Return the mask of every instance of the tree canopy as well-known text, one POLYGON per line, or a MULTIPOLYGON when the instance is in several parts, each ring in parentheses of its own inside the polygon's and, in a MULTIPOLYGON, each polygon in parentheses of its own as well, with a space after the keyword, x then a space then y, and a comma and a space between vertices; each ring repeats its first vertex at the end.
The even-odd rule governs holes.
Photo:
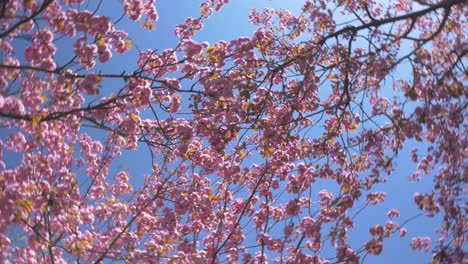
POLYGON ((211 42, 199 38, 208 20, 229 5, 228 0, 187 1, 186 5, 198 5, 199 11, 172 28, 176 45, 163 50, 138 48, 138 35, 131 35, 125 26, 134 23, 150 34, 158 30, 158 16, 172 15, 157 12, 158 2, 150 0, 93 1, 79 0, 0 0, 0 260, 4 263, 108 263, 112 262, 145 263, 361 263, 371 255, 381 255, 390 237, 404 237, 408 231, 405 226, 413 217, 401 217, 397 207, 390 210, 386 221, 375 223, 358 244, 350 242, 359 214, 382 205, 391 189, 386 186, 392 177, 404 177, 408 185, 427 177, 432 181, 430 191, 414 192, 415 217, 438 218, 437 237, 417 236, 401 247, 430 251, 432 263, 461 263, 466 260, 467 215, 466 184, 468 175, 467 52, 468 8, 464 0, 329 0, 303 0, 299 12, 270 8, 252 9, 248 16, 249 22, 255 29, 250 35, 211 42), (137 173, 120 164, 123 156, 138 151, 142 163, 151 164, 145 172, 137 173), (397 157, 411 160, 415 169, 405 169, 407 175, 395 175, 397 157), (137 65, 131 71, 114 63, 119 56, 137 65))

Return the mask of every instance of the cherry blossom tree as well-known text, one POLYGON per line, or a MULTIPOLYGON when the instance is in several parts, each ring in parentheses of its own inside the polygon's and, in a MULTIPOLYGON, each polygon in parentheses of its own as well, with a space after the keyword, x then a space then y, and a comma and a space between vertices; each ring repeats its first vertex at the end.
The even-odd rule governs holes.
POLYGON ((355 224, 355 215, 380 204, 386 199, 385 185, 388 177, 393 177, 396 157, 410 158, 418 169, 405 175, 411 182, 432 176, 434 185, 430 192, 415 193, 413 201, 423 217, 440 217, 439 240, 433 242, 427 237, 414 237, 409 247, 415 250, 431 250, 433 263, 461 263, 467 259, 463 245, 467 236, 466 193, 468 144, 467 99, 467 4, 461 0, 398 0, 389 2, 372 0, 306 0, 299 14, 282 9, 252 10, 248 17, 256 29, 250 36, 210 43, 196 40, 210 16, 222 11, 228 0, 207 0, 199 4, 199 12, 173 28, 179 43, 165 50, 141 50, 133 59, 138 66, 133 71, 105 72, 101 68, 134 49, 138 36, 130 36, 118 22, 123 19, 134 21, 150 33, 159 26, 155 0, 117 0, 122 17, 114 18, 102 6, 106 1, 67 0, 6 0, 0 2, 0 122, 3 133, 0 141, 0 258, 3 263, 106 263, 110 262, 175 263, 358 263, 385 250, 385 241, 392 236, 406 236, 405 219, 400 219, 398 208, 388 211, 388 222, 376 222, 361 245, 350 246, 349 235, 355 224), (140 150, 153 168, 138 176, 117 165, 119 155, 140 150), (415 146, 409 153, 401 150, 408 145, 415 146), (324 180, 331 186, 322 189, 324 180))

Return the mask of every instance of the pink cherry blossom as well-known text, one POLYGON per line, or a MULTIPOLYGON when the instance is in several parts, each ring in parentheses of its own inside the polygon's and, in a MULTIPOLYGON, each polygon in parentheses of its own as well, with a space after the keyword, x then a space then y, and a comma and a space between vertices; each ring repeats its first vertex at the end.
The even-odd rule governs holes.
POLYGON ((361 263, 370 253, 378 263, 399 250, 418 250, 433 263, 462 263, 466 258, 466 178, 467 142, 466 35, 467 22, 464 1, 454 0, 415 4, 408 0, 376 1, 338 1, 308 0, 296 9, 255 7, 245 15, 252 28, 242 36, 231 36, 245 26, 232 30, 221 23, 231 18, 228 0, 204 0, 183 8, 171 3, 178 14, 157 11, 164 3, 152 0, 91 1, 85 0, 42 1, 14 0, 0 2, 0 245, 0 263, 105 263, 109 262, 148 263, 361 263), (211 31, 214 25, 229 36, 223 40, 211 31), (425 229, 428 220, 438 225, 435 232, 425 229), (419 233, 410 243, 400 243, 411 233, 419 233), (364 226, 369 232, 353 232, 364 226), (158 40, 161 33, 174 32, 158 40))

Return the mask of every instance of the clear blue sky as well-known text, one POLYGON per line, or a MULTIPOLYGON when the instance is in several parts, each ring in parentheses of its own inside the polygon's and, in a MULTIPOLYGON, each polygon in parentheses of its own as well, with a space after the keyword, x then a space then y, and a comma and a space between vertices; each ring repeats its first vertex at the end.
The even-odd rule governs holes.
MULTIPOLYGON (((430 177, 423 178, 421 182, 415 182, 408 184, 407 178, 415 168, 415 164, 409 160, 409 152, 412 148, 409 141, 399 156, 394 174, 389 178, 389 182, 380 186, 378 190, 387 192, 387 199, 385 203, 365 210, 356 218, 354 230, 349 233, 350 245, 359 245, 370 237, 368 230, 375 223, 383 224, 388 220, 386 213, 393 208, 399 209, 400 217, 396 220, 400 223, 420 212, 413 203, 413 196, 414 192, 422 193, 431 189, 432 181, 430 177)), ((294 13, 298 13, 303 2, 298 0, 281 1, 249 0, 232 1, 218 13, 209 18, 205 23, 204 29, 194 38, 198 41, 207 41, 211 43, 221 40, 229 41, 240 36, 250 36, 255 28, 248 23, 248 11, 255 6, 259 10, 264 7, 285 8, 294 13)), ((127 30, 135 45, 143 51, 148 48, 161 50, 174 47, 178 40, 173 35, 174 25, 183 22, 187 16, 199 16, 199 1, 191 1, 157 0, 156 4, 160 18, 156 25, 156 30, 149 33, 139 27, 140 23, 130 23, 126 20, 118 26, 127 30)), ((427 263, 432 253, 417 252, 408 249, 412 237, 430 235, 434 243, 437 239, 434 230, 440 221, 438 217, 431 219, 420 217, 406 224, 408 232, 405 238, 396 237, 385 240, 384 251, 380 256, 375 257, 368 255, 364 263, 427 263)), ((129 168, 133 177, 148 171, 150 161, 142 163, 148 153, 143 150, 132 153, 126 153, 121 159, 123 167, 129 168), (135 164, 142 164, 136 167, 135 164)), ((121 73, 123 65, 127 70, 131 70, 135 64, 136 49, 134 53, 119 57, 114 57, 111 64, 104 67, 121 73)), ((120 15, 120 10, 115 10, 116 6, 112 6, 113 11, 120 15)), ((419 155, 424 154, 424 149, 419 149, 419 155)), ((388 90, 389 96, 392 92, 390 86, 388 90)))
MULTIPOLYGON (((423 192, 429 190, 432 185, 432 179, 428 177, 424 178, 421 182, 408 184, 407 178, 415 168, 415 164, 409 161, 409 152, 413 146, 407 146, 400 153, 395 172, 389 179, 388 183, 381 186, 381 191, 387 192, 387 201, 383 204, 365 210, 357 217, 355 229, 349 233, 350 245, 357 245, 369 239, 369 228, 376 223, 384 224, 387 219, 386 214, 391 208, 398 208, 401 214, 398 220, 400 223, 420 212, 413 203, 413 192, 423 192)), ((156 31, 149 32, 140 28, 141 21, 134 23, 124 19, 117 27, 126 30, 133 41, 134 46, 144 51, 149 48, 161 50, 174 47, 178 40, 173 35, 173 30, 175 25, 184 21, 187 16, 199 16, 199 1, 175 0, 157 0, 156 4, 160 19, 156 24, 156 31)), ((279 0, 275 1, 255 0, 237 0, 230 3, 218 13, 209 18, 204 29, 194 38, 199 41, 206 41, 213 43, 219 40, 229 40, 242 36, 250 36, 255 28, 248 23, 248 11, 255 6, 258 10, 264 7, 284 8, 296 13, 300 10, 301 4, 305 1, 293 0, 279 0)), ((425 263, 429 261, 430 253, 410 251, 409 246, 412 237, 423 235, 430 235, 435 243, 437 239, 434 232, 438 219, 430 219, 421 217, 405 225, 409 232, 405 238, 392 238, 385 241, 383 254, 377 257, 367 256, 365 263, 425 263)), ((136 181, 143 174, 149 172, 150 164, 147 149, 142 148, 135 152, 126 152, 115 164, 115 170, 122 168, 129 169, 136 181)), ((136 59, 137 51, 134 47, 132 52, 122 56, 114 54, 110 64, 99 66, 96 70, 100 69, 104 72, 120 73, 124 70, 131 71, 136 68, 136 59)), ((121 16, 122 8, 114 1, 103 1, 105 6, 100 10, 107 15, 111 14, 116 19, 121 16)), ((103 93, 110 93, 113 87, 103 87, 103 93)), ((0 131, 0 135, 4 138, 6 131, 0 131)), ((63 60, 71 55, 63 53, 63 60)), ((418 154, 423 155, 423 148, 418 154)), ((13 157, 9 160, 13 163, 13 157)))

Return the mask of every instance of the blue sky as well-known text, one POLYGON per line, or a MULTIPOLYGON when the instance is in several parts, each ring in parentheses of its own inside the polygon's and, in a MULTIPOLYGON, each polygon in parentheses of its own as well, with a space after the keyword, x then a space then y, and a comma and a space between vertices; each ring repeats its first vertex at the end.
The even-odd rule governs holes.
MULTIPOLYGON (((376 190, 387 192, 387 199, 385 203, 377 206, 368 208, 357 216, 355 229, 349 233, 350 245, 357 245, 370 237, 368 230, 375 223, 384 224, 387 219, 386 214, 391 208, 399 208, 401 216, 396 220, 401 222, 420 213, 412 201, 414 192, 422 193, 431 189, 432 183, 431 177, 426 177, 420 182, 408 184, 408 177, 414 169, 416 165, 409 160, 409 151, 416 146, 421 148, 421 145, 412 145, 410 140, 400 153, 395 171, 387 184, 380 185, 376 190)), ((253 1, 242 0, 238 1, 232 1, 218 13, 209 18, 205 23, 204 29, 194 38, 198 41, 206 41, 213 43, 219 40, 229 40, 242 36, 250 36, 255 29, 248 21, 248 11, 255 6, 259 10, 264 7, 285 8, 295 13, 299 12, 301 5, 304 1, 293 0, 289 1, 253 1)), ((198 1, 181 1, 159 0, 156 4, 160 19, 156 24, 156 30, 152 32, 143 31, 139 26, 140 23, 131 23, 125 22, 118 26, 127 30, 134 41, 134 45, 143 50, 148 48, 162 50, 173 47, 178 41, 172 34, 174 25, 180 23, 188 16, 198 16, 198 1)), ((396 237, 385 240, 383 253, 378 257, 367 256, 365 263, 428 263, 431 253, 417 252, 408 249, 412 237, 430 235, 436 243, 436 237, 434 231, 440 219, 436 218, 431 219, 420 217, 404 225, 409 233, 403 238, 396 237)), ((124 167, 128 167, 134 176, 148 171, 143 167, 149 168, 141 162, 144 158, 145 150, 125 154, 122 160, 124 167), (134 167, 134 164, 140 164, 143 166, 134 167)), ((120 72, 122 66, 126 66, 130 71, 136 60, 128 59, 137 54, 128 54, 119 58, 115 57, 112 65, 106 65, 106 68, 120 72)), ((419 149, 419 155, 424 154, 424 149, 419 149)), ((390 86, 387 93, 393 93, 390 86)), ((321 190, 323 187, 317 186, 321 190)))
MULTIPOLYGON (((389 178, 389 182, 375 189, 387 192, 387 199, 385 203, 374 207, 369 207, 357 216, 355 229, 349 233, 350 244, 362 242, 370 237, 368 230, 373 224, 378 223, 384 224, 387 219, 386 214, 391 208, 398 208, 401 214, 398 219, 400 223, 420 212, 413 203, 413 196, 414 192, 422 193, 431 189, 432 183, 431 177, 424 177, 421 182, 415 182, 408 184, 408 177, 414 169, 416 165, 409 160, 409 152, 414 147, 420 147, 419 155, 423 155, 425 146, 413 145, 408 141, 404 149, 400 153, 395 171, 389 178)), ((232 1, 219 12, 211 17, 205 22, 204 29, 194 38, 198 41, 207 41, 211 43, 221 40, 229 41, 240 36, 250 36, 255 29, 248 21, 248 13, 251 8, 261 9, 265 7, 284 8, 296 13, 300 11, 301 4, 305 1, 292 0, 288 1, 253 1, 242 0, 238 1, 232 1)), ((156 4, 160 18, 156 25, 156 30, 149 33, 141 29, 138 23, 130 23, 124 22, 119 26, 129 31, 129 36, 133 38, 135 46, 143 50, 148 48, 162 50, 173 47, 178 41, 172 34, 174 25, 180 23, 188 16, 198 16, 198 1, 194 1, 189 4, 185 1, 158 0, 156 4)), ((440 219, 420 217, 404 225, 409 230, 405 238, 394 237, 385 241, 383 253, 378 257, 367 256, 365 263, 421 263, 428 262, 431 253, 417 252, 409 249, 411 237, 430 235, 436 243, 436 237, 434 231, 440 219)), ((137 169, 133 164, 141 164, 145 151, 133 153, 127 153, 123 158, 123 163, 128 165, 134 176, 146 172, 143 165, 137 169)), ((119 72, 121 66, 125 65, 130 69, 135 60, 131 60, 132 55, 128 54, 120 58, 114 57, 112 65, 105 65, 119 72)), ((392 93, 391 86, 387 92, 392 93)))
MULTIPOLYGON (((157 0, 156 5, 160 19, 156 24, 156 30, 149 32, 140 28, 141 21, 135 23, 124 19, 117 27, 126 30, 133 41, 134 49, 127 54, 120 56, 115 54, 110 63, 97 66, 96 71, 100 69, 104 72, 119 73, 124 70, 131 71, 136 67, 137 48, 144 50, 149 48, 160 50, 175 47, 177 40, 172 33, 175 25, 184 21, 187 16, 199 17, 199 1, 169 0, 157 0)), ((376 188, 378 190, 387 192, 387 201, 383 204, 367 209, 357 216, 355 229, 349 233, 350 243, 356 245, 370 238, 368 230, 375 223, 384 224, 387 219, 386 214, 391 208, 399 208, 401 216, 397 219, 400 223, 420 212, 414 204, 412 199, 414 192, 424 192, 430 190, 433 181, 430 177, 426 177, 420 182, 408 184, 407 178, 415 168, 415 164, 409 161, 409 152, 412 147, 409 140, 404 150, 400 152, 395 171, 387 183, 376 188)), ((209 18, 205 24, 205 28, 194 38, 198 41, 207 41, 211 43, 221 40, 229 41, 240 36, 250 36, 255 29, 248 21, 248 11, 255 6, 259 10, 264 7, 285 8, 294 13, 299 12, 301 5, 304 1, 294 0, 279 0, 275 1, 255 0, 232 1, 218 13, 209 18)), ((430 253, 410 251, 409 246, 412 237, 430 235, 436 243, 434 229, 438 223, 437 218, 431 219, 421 217, 405 225, 408 230, 406 237, 401 239, 392 238, 385 241, 383 254, 376 257, 367 256, 365 263, 424 263, 429 261, 430 253)), ((141 148, 135 152, 127 152, 115 162, 114 172, 120 169, 129 169, 135 179, 150 171, 151 162, 148 158, 147 149, 141 148)), ((110 1, 105 1, 102 12, 116 19, 121 15, 122 10, 120 5, 110 1)), ((110 86, 104 86, 102 93, 111 93, 114 88, 110 86)), ((58 55, 60 59, 65 59, 72 54, 63 53, 58 55)), ((0 131, 3 139, 6 131, 0 131)), ((319 190, 326 186, 313 187, 319 190)), ((420 157, 424 152, 421 148, 419 153, 420 157)), ((14 160, 12 156, 9 161, 13 164, 14 160)), ((392 92, 390 86, 387 91, 392 92)), ((251 162, 256 162, 255 157, 251 162)))

